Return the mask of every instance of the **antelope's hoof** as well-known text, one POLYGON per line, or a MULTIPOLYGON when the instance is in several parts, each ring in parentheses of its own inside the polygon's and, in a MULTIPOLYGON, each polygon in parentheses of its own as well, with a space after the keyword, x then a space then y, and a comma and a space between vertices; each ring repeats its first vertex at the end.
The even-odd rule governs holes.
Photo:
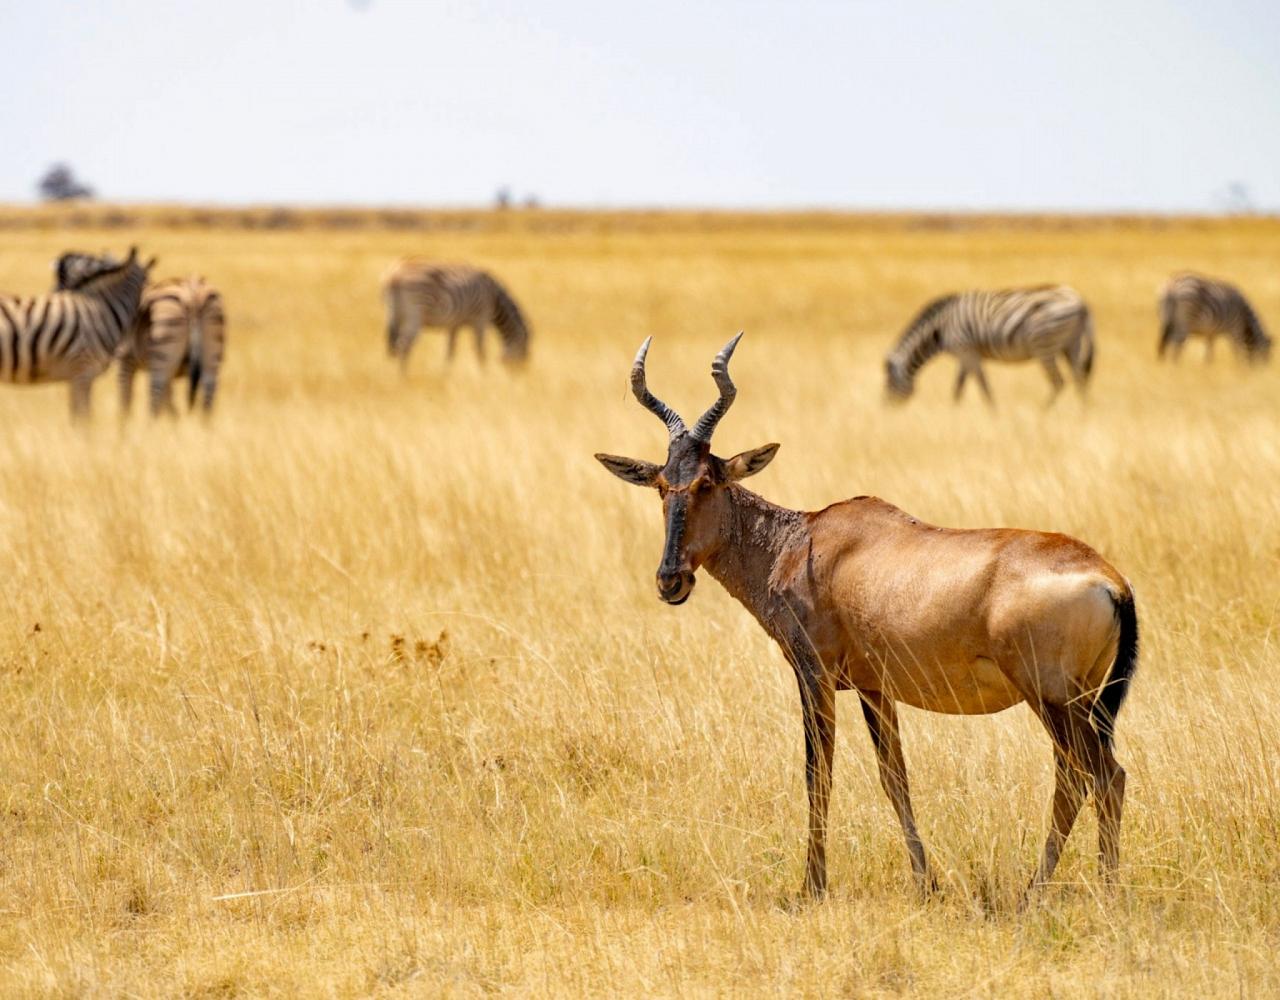
POLYGON ((795 893, 785 894, 778 901, 779 909, 786 913, 796 915, 818 905, 825 899, 826 893, 825 889, 816 893, 806 887, 795 893))

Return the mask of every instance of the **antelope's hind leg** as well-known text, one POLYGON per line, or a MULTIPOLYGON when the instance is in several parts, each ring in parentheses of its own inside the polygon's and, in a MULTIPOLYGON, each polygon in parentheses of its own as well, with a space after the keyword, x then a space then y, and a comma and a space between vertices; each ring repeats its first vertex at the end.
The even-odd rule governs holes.
MULTIPOLYGON (((1043 704, 1035 708, 1055 743, 1055 758, 1060 754, 1092 781, 1099 832, 1099 868, 1104 881, 1113 883, 1119 860, 1119 842, 1126 775, 1107 743, 1103 741, 1091 723, 1089 710, 1078 701, 1066 707, 1043 704)), ((1055 791, 1055 828, 1046 844, 1046 862, 1056 830, 1057 793, 1055 791)))
POLYGON ((905 838, 917 887, 923 896, 938 890, 937 882, 929 868, 923 843, 918 833, 910 800, 906 767, 895 704, 892 698, 882 693, 859 691, 865 721, 876 753, 881 783, 895 810, 905 838))
POLYGON ((1050 830, 1047 837, 1039 866, 1028 889, 1028 893, 1047 882, 1052 876, 1056 868, 1064 845, 1073 827, 1088 790, 1088 777, 1075 768, 1069 757, 1055 742, 1054 747, 1055 783, 1050 830))

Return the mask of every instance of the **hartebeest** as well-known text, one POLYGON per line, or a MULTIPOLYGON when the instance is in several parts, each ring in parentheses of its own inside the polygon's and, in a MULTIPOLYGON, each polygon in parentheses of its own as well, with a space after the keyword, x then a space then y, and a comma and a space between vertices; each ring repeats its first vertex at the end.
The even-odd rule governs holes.
POLYGON ((665 465, 602 454, 594 457, 625 482, 657 489, 663 501, 666 537, 656 581, 660 599, 676 606, 688 599, 702 565, 747 608, 780 647, 798 677, 805 736, 809 831, 804 893, 818 898, 827 886, 825 847, 837 690, 856 689, 878 759, 880 779, 902 826, 915 878, 923 891, 934 884, 910 802, 896 703, 949 714, 990 714, 1026 701, 1053 739, 1056 778, 1050 831, 1032 887, 1050 878, 1091 782, 1099 821, 1100 866, 1108 880, 1117 868, 1125 773, 1112 754, 1114 722, 1136 668, 1139 628, 1129 583, 1095 551, 1069 536, 1012 529, 958 530, 927 525, 883 500, 863 495, 809 514, 774 505, 738 484, 770 463, 780 445, 770 444, 724 459, 710 453, 711 435, 737 395, 727 367, 741 333, 717 355, 711 368, 720 396, 690 430, 676 412, 648 391, 644 365, 650 339, 641 346, 631 370, 631 387, 638 401, 666 423, 670 441, 665 465))

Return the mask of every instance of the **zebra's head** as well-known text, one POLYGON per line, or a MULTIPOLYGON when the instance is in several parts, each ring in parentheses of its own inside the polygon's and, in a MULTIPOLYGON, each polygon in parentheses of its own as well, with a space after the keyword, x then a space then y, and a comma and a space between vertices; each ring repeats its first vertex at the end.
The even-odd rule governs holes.
POLYGON ((898 403, 906 401, 914 392, 914 378, 908 370, 906 360, 891 355, 885 360, 886 382, 886 395, 890 402, 898 403))
POLYGON ((689 431, 679 414, 648 391, 645 375, 645 359, 650 342, 647 338, 636 356, 631 373, 631 389, 639 402, 665 422, 670 436, 665 465, 605 454, 594 455, 615 476, 634 485, 656 488, 662 498, 665 526, 665 541, 656 580, 660 600, 675 606, 686 602, 694 586, 696 570, 719 552, 733 531, 729 516, 731 504, 727 491, 732 483, 761 471, 772 459, 780 445, 772 443, 723 460, 709 452, 714 429, 736 397, 736 389, 728 373, 728 362, 742 334, 735 336, 713 361, 712 374, 721 395, 689 431))
POLYGON ((66 252, 59 256, 52 264, 55 275, 55 290, 75 290, 99 275, 120 267, 121 262, 109 253, 96 255, 80 252, 66 252))
POLYGON ((956 300, 956 295, 950 294, 931 300, 915 317, 885 359, 886 379, 886 394, 890 402, 903 402, 913 394, 915 374, 921 366, 939 350, 943 325, 948 310, 956 300))
POLYGON ((1246 360, 1252 364, 1259 365, 1268 363, 1272 347, 1272 340, 1250 309, 1250 314, 1247 320, 1243 343, 1243 350, 1246 360))

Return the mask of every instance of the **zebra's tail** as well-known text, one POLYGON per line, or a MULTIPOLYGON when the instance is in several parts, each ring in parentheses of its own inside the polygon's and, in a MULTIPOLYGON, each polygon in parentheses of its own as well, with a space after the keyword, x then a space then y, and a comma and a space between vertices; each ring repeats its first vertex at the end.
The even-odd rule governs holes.
POLYGON ((1161 300, 1161 335, 1158 347, 1158 358, 1163 360, 1175 340, 1176 334, 1175 311, 1176 306, 1173 296, 1166 291, 1161 300))
POLYGON ((1083 380, 1087 381, 1092 373, 1095 357, 1095 341, 1092 317, 1086 306, 1084 314, 1078 350, 1079 367, 1083 380))
POLYGON ((190 334, 187 351, 188 368, 190 381, 189 385, 188 408, 194 409, 198 390, 203 372, 203 337, 202 324, 198 321, 190 324, 190 334))
POLYGON ((1083 391, 1088 382, 1092 372, 1095 351, 1092 318, 1087 306, 1082 306, 1079 324, 1074 339, 1069 342, 1063 353, 1069 362, 1074 379, 1078 388, 1083 391))
POLYGON ((383 295, 386 317, 387 353, 392 357, 397 356, 397 335, 401 321, 400 312, 400 294, 395 280, 391 279, 384 284, 383 295))
POLYGON ((1115 720, 1128 692, 1137 667, 1139 647, 1139 630, 1133 593, 1127 585, 1123 592, 1112 594, 1119 631, 1116 657, 1108 677, 1091 709, 1091 719, 1103 745, 1110 748, 1114 739, 1115 720))

